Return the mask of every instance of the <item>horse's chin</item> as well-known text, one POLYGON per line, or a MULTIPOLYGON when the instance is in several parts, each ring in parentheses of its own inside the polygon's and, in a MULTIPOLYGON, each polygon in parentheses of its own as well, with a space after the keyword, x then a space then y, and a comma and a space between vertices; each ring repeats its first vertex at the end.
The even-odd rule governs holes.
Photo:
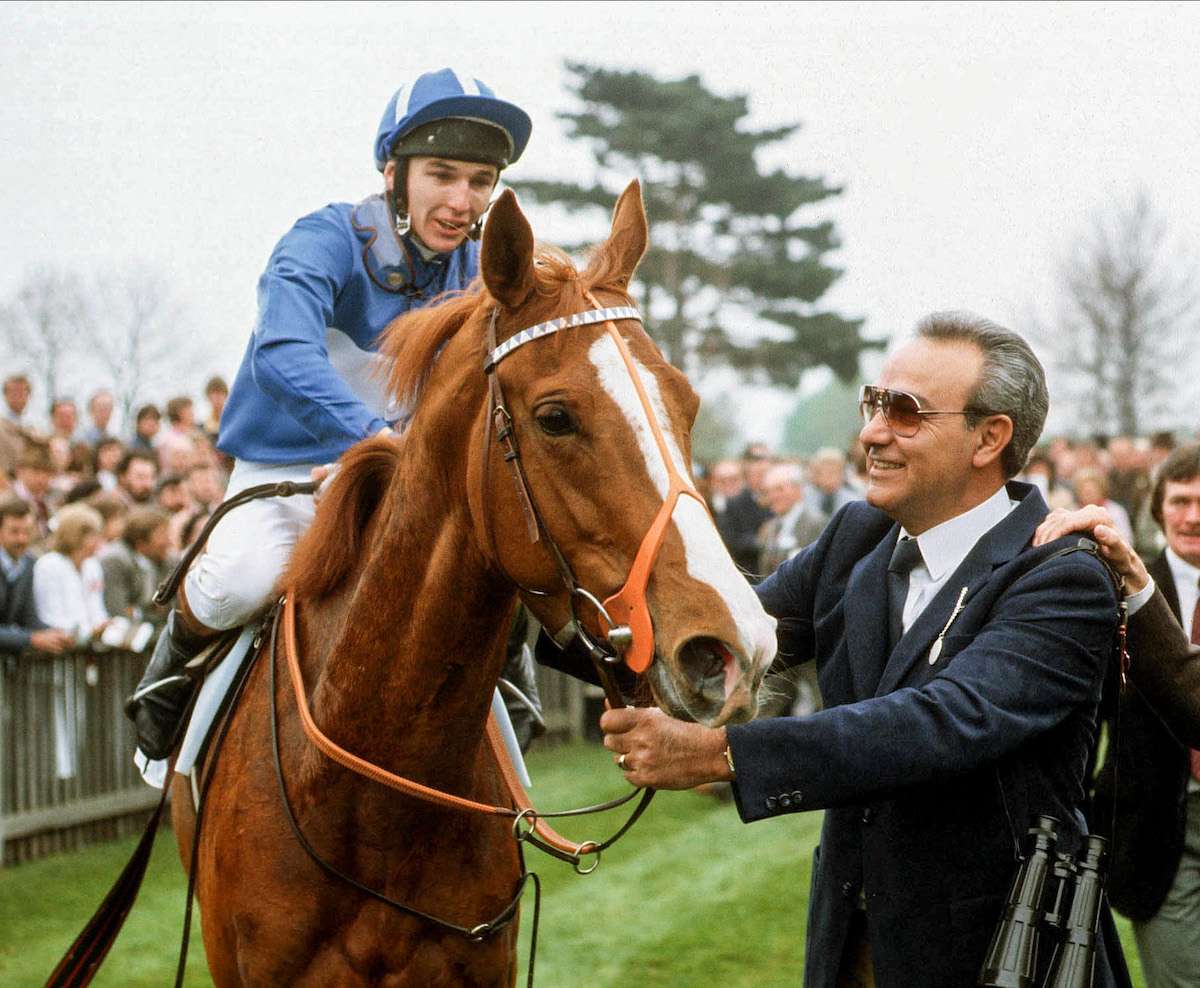
POLYGON ((657 705, 672 717, 712 727, 742 723, 751 720, 757 711, 757 683, 749 683, 747 675, 732 675, 727 650, 709 648, 701 638, 684 644, 672 661, 657 654, 645 674, 657 705))

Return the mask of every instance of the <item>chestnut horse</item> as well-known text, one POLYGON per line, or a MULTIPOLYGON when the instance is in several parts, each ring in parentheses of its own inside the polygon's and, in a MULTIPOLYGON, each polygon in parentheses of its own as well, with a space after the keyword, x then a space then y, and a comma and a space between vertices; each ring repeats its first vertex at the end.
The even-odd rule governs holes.
MULTIPOLYGON (((610 237, 581 273, 559 251, 535 247, 530 227, 508 191, 491 208, 481 246, 482 287, 399 319, 389 328, 380 351, 393 393, 419 402, 404 439, 371 439, 352 448, 325 486, 313 525, 298 544, 282 586, 294 602, 297 652, 312 716, 324 734, 356 755, 409 780, 485 803, 509 805, 482 737, 516 597, 552 630, 567 624, 568 598, 552 542, 579 586, 601 601, 623 586, 647 532, 662 515, 667 523, 650 564, 644 595, 653 626, 652 661, 644 674, 656 702, 672 715, 716 725, 751 718, 758 684, 774 653, 774 624, 730 559, 691 483, 689 432, 699 401, 681 374, 666 364, 636 318, 626 290, 648 240, 639 187, 634 182, 618 201, 610 237), (485 365, 490 326, 500 345, 529 327, 592 310, 593 303, 620 308, 611 327, 595 321, 528 341, 494 366, 520 450, 526 485, 541 521, 532 542, 517 487, 493 427, 485 365), (675 477, 687 489, 662 513, 675 477)), ((272 703, 276 709, 281 774, 298 829, 317 855, 367 889, 467 930, 494 919, 513 901, 523 872, 509 819, 435 806, 363 778, 326 758, 305 736, 279 644, 252 668, 212 771, 194 868, 209 967, 216 985, 512 986, 517 973, 515 921, 478 943, 381 901, 322 870, 302 847, 289 824, 273 762, 272 703)), ((181 855, 189 868, 194 817, 178 778, 174 812, 181 855)))

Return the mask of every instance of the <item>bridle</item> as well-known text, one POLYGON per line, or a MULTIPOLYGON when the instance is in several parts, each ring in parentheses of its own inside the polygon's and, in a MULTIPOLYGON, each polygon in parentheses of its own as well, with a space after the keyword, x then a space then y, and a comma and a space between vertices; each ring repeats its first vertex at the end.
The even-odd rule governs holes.
MULTIPOLYGON (((587 289, 583 294, 594 308, 541 323, 521 331, 500 344, 495 340, 500 305, 494 306, 487 324, 484 369, 489 384, 489 435, 502 449, 533 544, 543 540, 558 570, 567 593, 570 621, 552 637, 561 645, 576 636, 587 649, 596 666, 610 704, 623 705, 609 668, 622 660, 633 673, 642 674, 648 669, 654 654, 654 630, 645 596, 649 575, 680 495, 693 496, 708 513, 703 498, 675 466, 653 407, 628 346, 615 326, 615 320, 631 319, 642 322, 641 314, 632 306, 603 308, 587 289), (578 583, 562 552, 542 519, 522 464, 513 419, 506 406, 497 371, 499 362, 519 347, 563 330, 600 323, 615 345, 637 393, 669 480, 665 499, 641 543, 624 585, 602 602, 578 583), (582 599, 591 605, 607 627, 598 629, 599 637, 591 632, 576 612, 576 602, 582 599)), ((493 559, 499 561, 486 512, 483 526, 493 559)), ((484 451, 481 488, 486 497, 488 453, 484 451)), ((525 592, 546 597, 547 592, 521 587, 525 592)))

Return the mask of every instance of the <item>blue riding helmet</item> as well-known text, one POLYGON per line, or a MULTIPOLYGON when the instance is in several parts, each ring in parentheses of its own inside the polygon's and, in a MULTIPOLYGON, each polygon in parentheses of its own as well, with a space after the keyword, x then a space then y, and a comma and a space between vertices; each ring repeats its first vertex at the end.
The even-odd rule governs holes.
POLYGON ((374 155, 377 168, 382 172, 392 156, 428 155, 492 164, 500 171, 520 157, 529 139, 532 124, 528 115, 515 105, 496 98, 491 88, 477 79, 460 75, 450 68, 420 75, 414 82, 399 89, 387 104, 374 142, 374 155))

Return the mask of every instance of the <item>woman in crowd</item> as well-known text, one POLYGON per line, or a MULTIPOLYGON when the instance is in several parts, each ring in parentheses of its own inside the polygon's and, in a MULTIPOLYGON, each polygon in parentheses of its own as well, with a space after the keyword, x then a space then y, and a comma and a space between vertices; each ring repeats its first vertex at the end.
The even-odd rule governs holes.
MULTIPOLYGON (((49 550, 34 564, 33 583, 34 600, 39 619, 49 626, 64 629, 73 634, 77 645, 85 646, 97 641, 110 620, 103 603, 103 574, 95 553, 103 546, 103 520, 99 512, 87 504, 78 502, 64 506, 57 514, 49 550)), ((81 722, 85 721, 84 692, 77 688, 78 662, 68 660, 55 663, 54 671, 53 713, 56 772, 59 778, 70 778, 76 774, 81 722)))
POLYGON ((109 620, 103 601, 103 577, 100 565, 95 556, 104 543, 103 533, 104 523, 100 513, 90 505, 75 503, 64 507, 58 512, 50 549, 34 565, 34 597, 39 619, 49 626, 71 630, 81 645, 97 639, 109 620))

